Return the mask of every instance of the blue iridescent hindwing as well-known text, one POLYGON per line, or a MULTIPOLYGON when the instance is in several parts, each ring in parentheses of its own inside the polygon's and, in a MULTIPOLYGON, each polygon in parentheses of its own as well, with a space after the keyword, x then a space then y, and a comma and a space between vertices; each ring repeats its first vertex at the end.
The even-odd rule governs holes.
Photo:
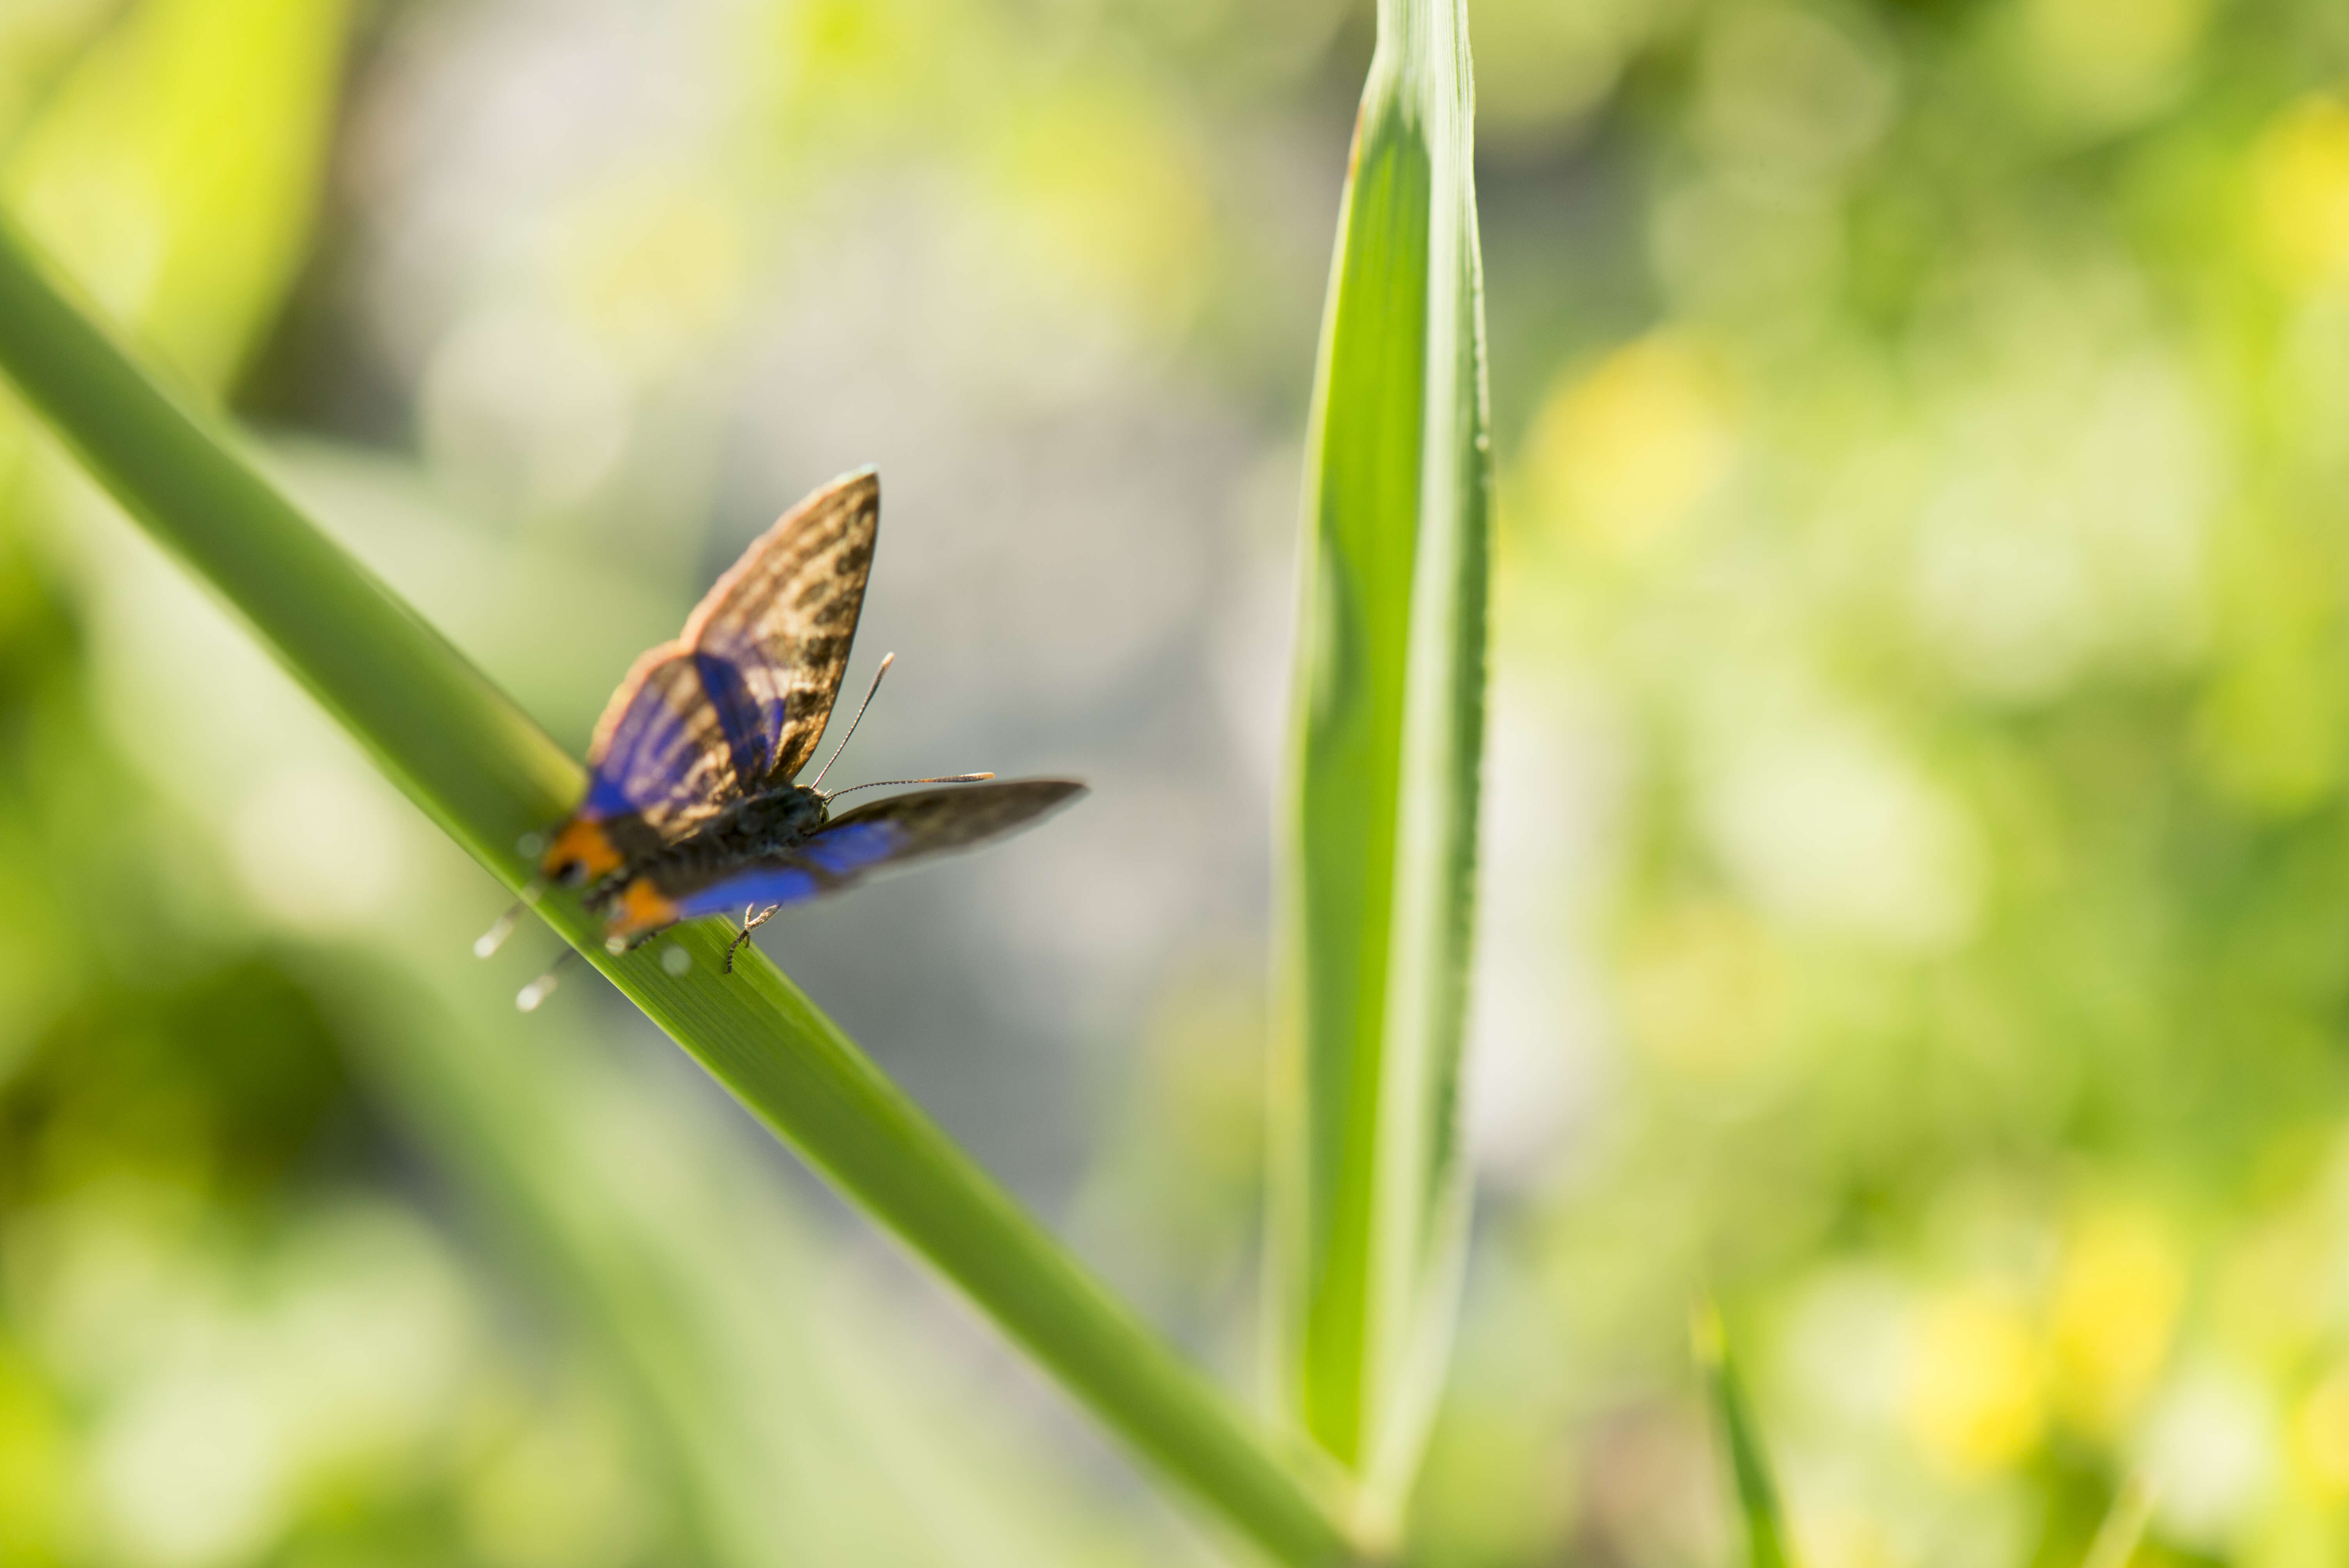
POLYGON ((847 888, 872 872, 934 854, 966 848, 1024 827, 1083 793, 1083 785, 1062 779, 1020 779, 912 792, 854 810, 770 856, 715 874, 704 886, 664 886, 664 893, 674 902, 679 918, 798 903, 847 888))

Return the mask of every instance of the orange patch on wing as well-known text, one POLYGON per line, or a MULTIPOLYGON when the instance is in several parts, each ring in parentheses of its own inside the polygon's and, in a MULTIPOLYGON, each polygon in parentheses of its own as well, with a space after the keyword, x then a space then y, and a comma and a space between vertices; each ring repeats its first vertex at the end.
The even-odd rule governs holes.
POLYGON ((628 884, 608 919, 608 933, 615 937, 630 936, 675 923, 678 917, 675 904, 657 892, 648 879, 640 878, 628 884))
POLYGON ((622 866, 623 857, 597 821, 574 817, 564 825, 546 851, 542 862, 542 872, 554 879, 574 862, 581 867, 587 881, 597 879, 622 866))

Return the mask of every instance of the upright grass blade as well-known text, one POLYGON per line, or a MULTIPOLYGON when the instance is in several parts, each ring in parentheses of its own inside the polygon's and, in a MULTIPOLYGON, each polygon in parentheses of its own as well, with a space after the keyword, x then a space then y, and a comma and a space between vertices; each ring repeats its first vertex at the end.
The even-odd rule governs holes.
POLYGON ((1365 1479, 1373 1501, 1390 1511, 1415 1469, 1448 1346, 1465 1193, 1454 1124, 1475 864, 1478 773, 1483 736, 1490 484, 1479 259, 1471 164, 1472 90, 1464 0, 1381 0, 1378 41, 1361 106, 1336 248, 1308 455, 1292 781, 1287 808, 1282 1022, 1273 1102, 1278 1150, 1271 1274, 1286 1394, 1305 1431, 1365 1479))
MULTIPOLYGON (((1182 1362, 999 1188, 772 965, 755 955, 721 976, 724 937, 698 925, 629 956, 612 958, 575 899, 551 896, 540 908, 550 923, 781 1138, 950 1279, 1135 1449, 1278 1556, 1297 1563, 1337 1561, 1348 1547, 1331 1483, 1276 1454, 1229 1402, 1182 1362), (686 954, 684 974, 667 973, 667 951, 686 954)), ((168 395, 57 289, 11 229, 0 225, 0 367, 133 516, 211 583, 416 803, 502 882, 519 889, 529 874, 517 841, 567 810, 584 785, 579 768, 436 633, 301 514, 234 451, 215 423, 168 395)))
POLYGON ((1708 1303, 1696 1309, 1692 1335, 1695 1355, 1704 1373, 1729 1460, 1746 1539, 1748 1568, 1791 1568, 1792 1563, 1778 1496, 1727 1347, 1725 1333, 1717 1309, 1708 1303))

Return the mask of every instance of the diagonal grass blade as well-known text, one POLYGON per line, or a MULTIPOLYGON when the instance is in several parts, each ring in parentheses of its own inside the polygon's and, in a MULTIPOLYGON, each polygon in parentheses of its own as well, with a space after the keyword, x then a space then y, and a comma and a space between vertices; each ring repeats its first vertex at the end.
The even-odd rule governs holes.
MULTIPOLYGON (((774 1131, 971 1298, 1137 1450, 1276 1555, 1297 1563, 1337 1561, 1348 1547, 1334 1486, 1276 1452, 1252 1424, 1083 1269, 961 1150, 771 964, 755 955, 721 978, 724 936, 698 927, 616 959, 574 899, 551 896, 539 906, 547 922, 774 1131)), ((510 888, 521 889, 530 874, 517 841, 567 810, 584 786, 579 768, 441 637, 264 480, 212 421, 169 395, 62 293, 11 229, 0 224, 0 368, 129 512, 228 601, 284 664, 431 819, 510 888)))

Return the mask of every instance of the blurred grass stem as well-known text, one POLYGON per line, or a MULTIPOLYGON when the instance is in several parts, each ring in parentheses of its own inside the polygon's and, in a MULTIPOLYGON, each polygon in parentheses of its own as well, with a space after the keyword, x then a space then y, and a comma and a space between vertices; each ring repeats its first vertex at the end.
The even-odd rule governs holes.
POLYGON ((2143 1474, 2131 1474, 2119 1489, 2084 1559, 2083 1568, 2126 1568, 2135 1555, 2148 1525, 2156 1499, 2153 1487, 2143 1474))
POLYGON ((1692 1344, 1697 1361, 1706 1378, 1719 1428, 1731 1466, 1740 1515, 1745 1526, 1747 1568, 1793 1568, 1779 1495, 1733 1361, 1718 1307, 1707 1301, 1697 1307, 1692 1319, 1692 1344))
MULTIPOLYGON (((1241 1412, 1091 1276, 762 956, 750 956, 730 981, 719 973, 726 937, 701 922, 623 957, 605 954, 597 925, 567 896, 546 897, 537 912, 775 1132, 957 1285, 1133 1447, 1278 1558, 1297 1563, 1342 1561, 1349 1547, 1334 1483, 1276 1453, 1241 1412), (672 975, 662 959, 676 949, 691 960, 672 975)), ((244 459, 219 423, 162 389, 64 293, 12 228, 0 224, 0 366, 117 500, 233 606, 282 662, 424 811, 512 891, 525 887, 531 870, 518 844, 573 805, 584 786, 580 768, 433 629, 303 515, 244 459)))

